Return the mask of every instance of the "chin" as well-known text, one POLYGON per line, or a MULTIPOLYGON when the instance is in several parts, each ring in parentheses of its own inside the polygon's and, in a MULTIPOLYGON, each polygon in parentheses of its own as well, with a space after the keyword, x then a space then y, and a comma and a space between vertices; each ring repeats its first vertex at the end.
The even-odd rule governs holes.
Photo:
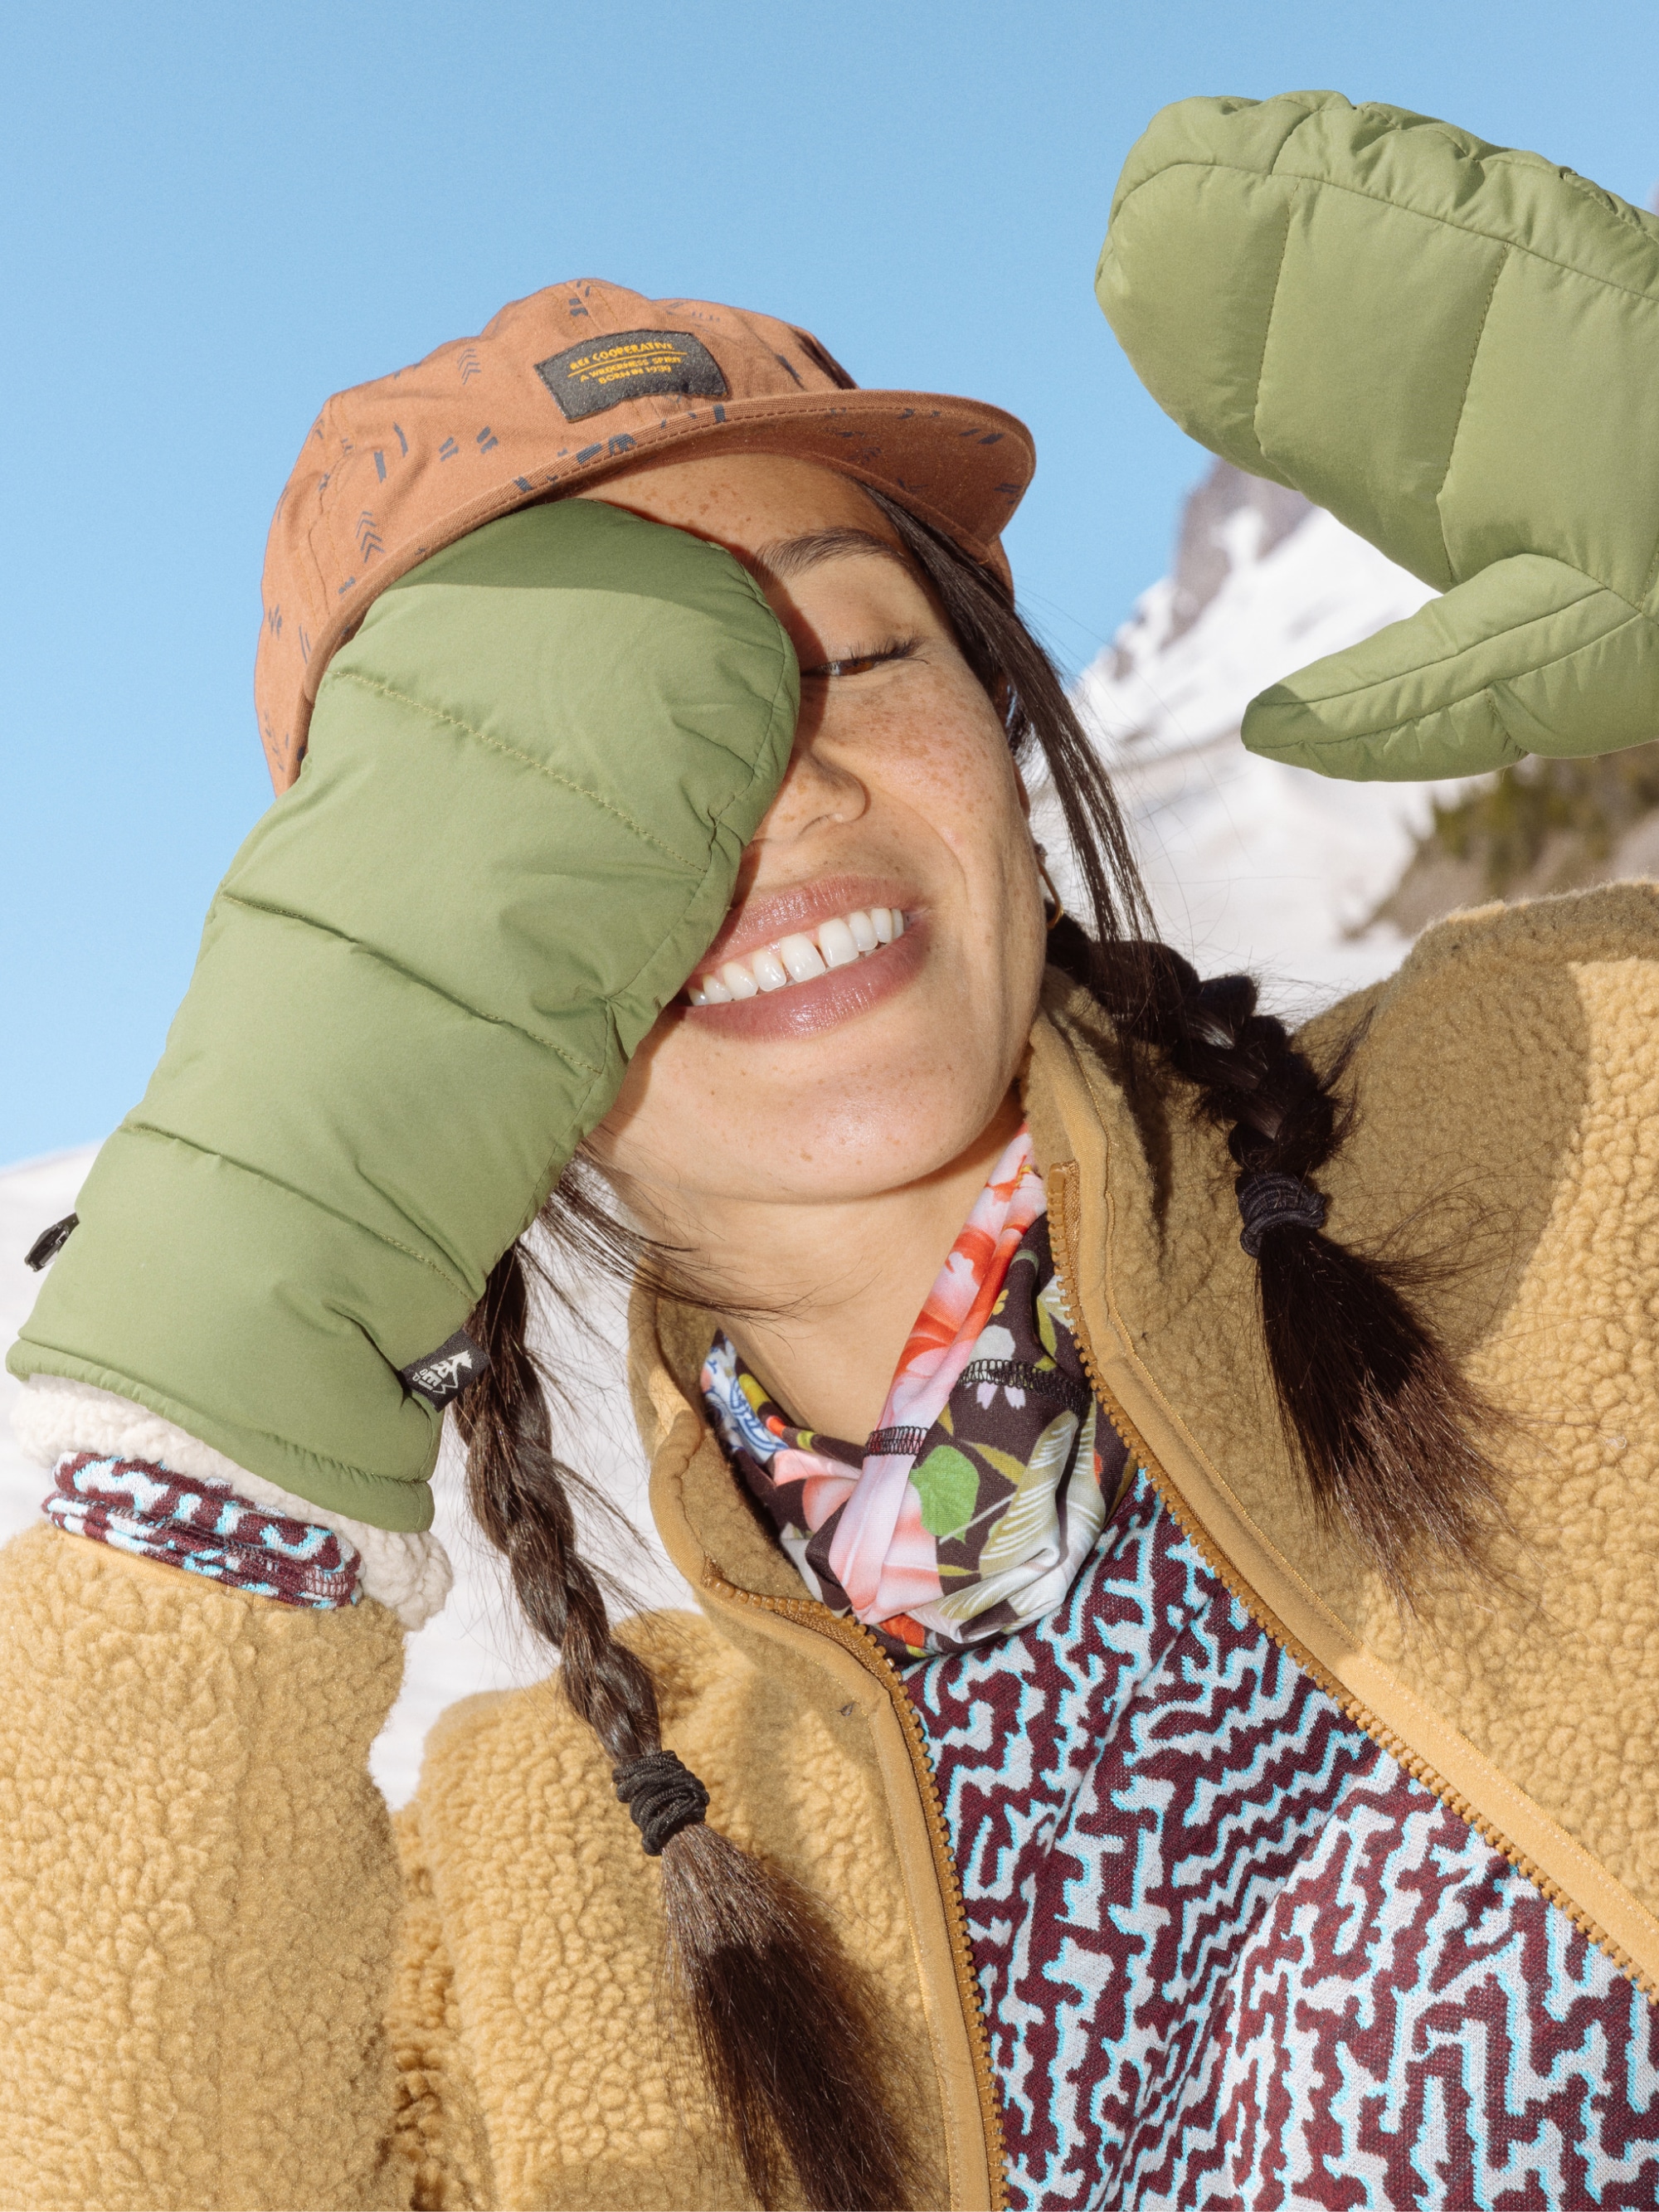
POLYGON ((911 1184, 946 1168, 973 1147, 1003 1109, 1012 1077, 1005 1073, 1001 1056, 964 1053, 958 1025, 919 1053, 914 1035, 891 1052, 871 1051, 852 1066, 819 1067, 790 1085, 762 1084, 750 1099, 752 1152, 777 1161, 774 1195, 809 1202, 837 1202, 911 1184))

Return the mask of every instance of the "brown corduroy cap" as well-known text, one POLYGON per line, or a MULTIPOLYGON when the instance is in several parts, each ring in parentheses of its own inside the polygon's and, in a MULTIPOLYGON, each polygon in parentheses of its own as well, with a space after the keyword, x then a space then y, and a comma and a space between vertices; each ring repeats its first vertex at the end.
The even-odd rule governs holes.
POLYGON ((599 478, 672 442, 787 454, 822 463, 885 491, 981 561, 1001 563, 999 538, 1035 470, 1031 434, 1014 416, 988 404, 937 395, 860 389, 811 334, 769 317, 693 300, 654 301, 603 281, 583 280, 541 290, 502 309, 477 337, 441 346, 416 366, 336 395, 319 414, 279 501, 268 542, 254 690, 262 742, 279 793, 298 775, 315 693, 330 659, 380 592, 429 555, 511 509, 599 478))

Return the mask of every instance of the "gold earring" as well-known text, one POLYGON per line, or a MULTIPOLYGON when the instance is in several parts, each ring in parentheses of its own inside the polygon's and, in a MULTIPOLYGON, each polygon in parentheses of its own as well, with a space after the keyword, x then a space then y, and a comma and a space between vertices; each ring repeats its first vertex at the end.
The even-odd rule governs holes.
POLYGON ((1054 906, 1054 911, 1046 920, 1047 929, 1051 933, 1065 917, 1065 909, 1060 896, 1046 864, 1046 853, 1043 845, 1033 840, 1039 873, 1054 906))

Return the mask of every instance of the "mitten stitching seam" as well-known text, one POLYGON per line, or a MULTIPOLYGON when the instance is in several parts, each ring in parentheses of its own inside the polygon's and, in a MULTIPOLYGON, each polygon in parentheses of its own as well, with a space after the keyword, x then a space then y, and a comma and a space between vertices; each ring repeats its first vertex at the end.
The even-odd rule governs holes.
MULTIPOLYGON (((1639 610, 1632 610, 1621 622, 1596 637, 1583 641, 1519 673, 1531 676, 1565 664, 1583 653, 1599 647, 1634 622, 1648 622, 1651 619, 1639 610)), ((1321 739, 1308 738, 1302 741, 1317 750, 1365 741, 1369 738, 1398 733, 1401 726, 1396 719, 1363 731, 1335 733, 1321 739)), ((1452 699, 1442 702, 1435 711, 1443 712, 1486 694, 1514 685, 1516 676, 1493 677, 1452 699)), ((1383 679, 1348 690, 1325 695, 1317 703, 1328 706, 1331 702, 1354 698, 1360 691, 1378 688, 1383 679)), ((1443 667, 1461 657, 1456 652, 1418 665, 1412 673, 1443 667)), ((1545 621, 1584 603, 1581 599, 1534 619, 1545 621)))
POLYGON ((222 885, 218 898, 248 913, 269 915, 292 921, 298 927, 315 929, 341 943, 470 1017, 503 1028, 539 1048, 551 1052, 574 1072, 592 1081, 605 1072, 550 1038, 541 1036, 516 1022, 479 1007, 467 999, 458 997, 431 978, 420 974, 350 932, 313 916, 304 915, 268 901, 248 898, 222 885))
POLYGON ((460 718, 433 706, 381 680, 370 678, 351 670, 331 671, 335 682, 348 683, 405 706, 439 724, 457 730, 506 758, 512 759, 611 816, 646 843, 653 846, 687 874, 702 875, 703 866, 685 857, 621 808, 532 756, 493 737, 460 718))
POLYGON ((1171 162, 1135 187, 1130 199, 1152 184, 1183 168, 1218 171, 1260 182, 1269 177, 1297 185, 1305 184, 1358 198, 1380 206, 1397 209, 1401 214, 1497 246, 1653 307, 1659 308, 1659 296, 1589 270, 1579 264, 1540 252, 1538 248, 1440 213, 1417 209, 1389 196, 1329 177, 1273 170, 1266 172, 1218 159, 1207 161, 1187 158, 1171 162))
POLYGON ((165 1143, 176 1144, 204 1158, 217 1161, 234 1170, 246 1174, 353 1230, 358 1230, 389 1249, 398 1251, 433 1273, 446 1286, 465 1298, 473 1294, 435 1261, 410 1245, 262 1169, 214 1146, 131 1115, 120 1126, 123 1133, 143 1135, 165 1143))
POLYGON ((1471 393, 1480 346, 1495 299, 1496 290, 1514 249, 1507 246, 1499 255, 1475 333, 1457 416, 1449 442, 1447 459, 1435 496, 1436 520, 1448 573, 1455 583, 1463 580, 1457 574, 1445 535, 1445 518, 1442 504, 1455 453, 1456 446, 1471 393))
POLYGON ((1659 574, 1659 536, 1656 536, 1654 551, 1644 575, 1640 595, 1644 614, 1648 612, 1646 603, 1653 589, 1656 575, 1659 574))
MULTIPOLYGON (((729 816, 760 778, 761 769, 758 762, 750 764, 748 780, 742 791, 733 793, 713 819, 723 828, 726 825, 729 816)), ((779 703, 788 688, 789 659, 781 656, 775 687, 768 709, 768 732, 776 719, 779 703)), ((787 775, 787 763, 784 772, 787 775)))
POLYGON ((1251 410, 1251 429, 1257 453, 1265 462, 1267 458, 1261 431, 1261 390, 1266 360, 1279 291, 1288 257, 1291 227, 1299 189, 1293 185, 1284 210, 1284 234, 1273 288, 1264 323, 1262 343, 1253 380, 1254 399, 1251 410))

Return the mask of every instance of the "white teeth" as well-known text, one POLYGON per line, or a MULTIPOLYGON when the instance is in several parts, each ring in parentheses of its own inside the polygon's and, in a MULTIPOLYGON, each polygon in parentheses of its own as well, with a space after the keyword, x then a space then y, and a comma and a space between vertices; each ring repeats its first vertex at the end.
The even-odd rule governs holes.
POLYGON ((860 950, 848 921, 836 918, 821 925, 817 933, 817 948, 825 965, 831 969, 850 963, 859 959, 860 950))
POLYGON ((901 909, 874 907, 829 919, 811 933, 798 933, 696 976, 686 990, 691 1006, 726 1004, 815 979, 834 969, 847 966, 895 941, 904 933, 904 917, 901 909))
POLYGON ((793 982, 802 982, 815 979, 827 972, 825 964, 811 939, 801 934, 793 934, 783 939, 777 946, 777 951, 793 982))

